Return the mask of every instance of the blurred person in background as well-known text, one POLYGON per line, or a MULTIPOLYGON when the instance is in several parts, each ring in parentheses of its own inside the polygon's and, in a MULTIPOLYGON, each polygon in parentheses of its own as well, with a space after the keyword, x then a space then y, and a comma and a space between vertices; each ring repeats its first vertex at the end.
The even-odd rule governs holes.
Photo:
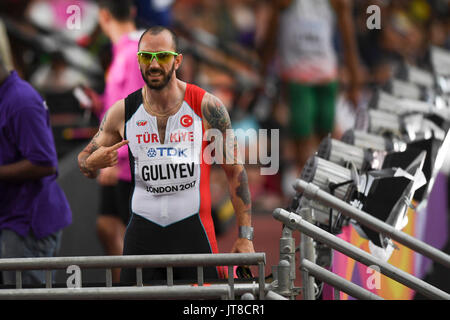
POLYGON ((356 1, 356 12, 358 39, 361 58, 365 65, 367 82, 377 86, 382 86, 390 80, 399 64, 406 62, 425 69, 429 69, 429 61, 427 55, 430 44, 446 48, 450 43, 449 22, 450 17, 449 10, 450 3, 446 0, 400 0, 394 1, 372 0, 356 1), (368 16, 366 10, 369 5, 376 5, 380 8, 381 28, 370 30, 366 27, 366 20, 368 16))
MULTIPOLYGON (((143 86, 144 82, 141 75, 136 55, 139 39, 142 32, 137 30, 134 22, 135 10, 132 0, 121 1, 105 0, 99 0, 99 24, 103 32, 112 42, 112 60, 106 74, 104 94, 100 96, 90 89, 85 87, 86 92, 93 102, 93 108, 100 120, 104 118, 109 109, 116 101, 124 98, 132 92, 143 86)), ((101 187, 100 213, 97 219, 97 230, 99 238, 105 250, 108 255, 122 255, 124 234, 129 218, 129 202, 131 187, 131 177, 127 146, 118 150, 119 158, 117 166, 102 169, 97 179, 101 187)), ((120 269, 113 269, 113 281, 118 283, 120 275, 120 269)))
POLYGON ((91 84, 92 79, 83 78, 83 72, 73 65, 89 64, 91 59, 87 58, 81 50, 70 50, 73 45, 82 45, 84 41, 96 28, 97 7, 94 0, 2 0, 0 4, 0 11, 8 25, 8 31, 11 37, 11 49, 16 53, 13 58, 16 71, 25 79, 31 83, 37 90, 52 90, 52 73, 59 79, 54 80, 58 91, 63 86, 67 89, 81 82, 91 84), (60 60, 53 64, 51 55, 58 52, 63 52, 65 60, 63 65, 60 60), (37 87, 42 83, 45 88, 37 87), (67 63, 69 61, 76 62, 75 64, 67 63))
POLYGON ((430 9, 428 11, 424 9, 418 12, 426 11, 427 15, 423 14, 421 15, 426 17, 426 22, 425 20, 427 31, 426 36, 427 44, 431 46, 438 46, 445 49, 450 50, 450 1, 446 0, 430 0, 429 5, 430 9))
MULTIPOLYGON (((49 113, 45 103, 39 94, 28 83, 21 79, 15 71, 8 72, 0 54, 0 258, 49 257, 56 255, 61 241, 62 229, 72 223, 72 215, 67 199, 56 181, 58 169, 57 156, 49 118, 49 113)), ((29 285, 39 285, 45 282, 45 271, 39 270, 28 270, 22 272, 22 283, 29 285)), ((15 271, 4 271, 2 275, 4 284, 9 285, 15 284, 15 271)))
POLYGON ((359 99, 360 75, 358 53, 352 14, 352 4, 350 0, 277 0, 272 2, 272 13, 266 37, 261 43, 261 58, 263 62, 263 74, 267 73, 270 65, 275 65, 285 85, 290 113, 290 121, 289 128, 291 137, 295 140, 296 156, 296 168, 288 173, 287 180, 296 178, 308 159, 316 150, 322 138, 333 131, 334 127, 335 107, 340 85, 344 86, 349 100, 356 109, 359 99), (338 25, 343 46, 344 58, 346 69, 346 83, 339 83, 338 70, 338 57, 335 47, 335 24, 338 25), (275 51, 278 51, 278 58, 274 64, 273 60, 275 51))
POLYGON ((383 27, 386 24, 388 13, 387 14, 388 7, 384 0, 362 0, 355 2, 355 22, 359 52, 363 68, 365 83, 380 85, 384 84, 391 76, 390 66, 388 64, 389 56, 385 54, 384 50, 381 45, 381 39, 383 31, 383 27), (369 16, 367 13, 367 8, 375 4, 380 9, 381 29, 374 28, 370 30, 367 26, 367 20, 369 16))
POLYGON ((426 50, 425 33, 425 27, 424 22, 429 14, 429 7, 426 1, 411 1, 402 0, 398 1, 390 1, 384 18, 380 42, 383 49, 383 56, 387 57, 391 66, 394 67, 399 63, 406 61, 411 64, 416 65, 422 60, 426 50))
POLYGON ((136 24, 139 28, 147 28, 155 25, 170 26, 172 22, 172 15, 171 10, 174 0, 133 0, 137 10, 137 14, 135 18, 136 24))

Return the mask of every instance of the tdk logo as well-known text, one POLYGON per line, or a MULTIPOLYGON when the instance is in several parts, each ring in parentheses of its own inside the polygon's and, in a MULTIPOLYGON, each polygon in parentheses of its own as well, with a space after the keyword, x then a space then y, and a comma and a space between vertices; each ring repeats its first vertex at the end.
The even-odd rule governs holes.
POLYGON ((156 148, 149 148, 147 152, 147 157, 152 158, 158 156, 175 157, 188 157, 185 152, 186 152, 187 148, 181 149, 183 148, 163 147, 160 147, 156 148))
POLYGON ((157 154, 156 150, 153 148, 149 148, 147 152, 148 157, 153 158, 151 157, 155 157, 157 154))

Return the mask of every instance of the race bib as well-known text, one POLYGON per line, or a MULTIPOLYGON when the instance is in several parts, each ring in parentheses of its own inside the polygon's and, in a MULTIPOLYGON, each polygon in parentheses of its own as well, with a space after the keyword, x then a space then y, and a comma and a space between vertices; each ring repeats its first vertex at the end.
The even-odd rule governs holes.
POLYGON ((184 144, 166 145, 152 146, 140 146, 138 164, 139 176, 146 186, 147 191, 155 195, 166 195, 184 191, 195 187, 197 183, 197 179, 199 175, 199 161, 196 157, 191 144, 188 143, 184 144))

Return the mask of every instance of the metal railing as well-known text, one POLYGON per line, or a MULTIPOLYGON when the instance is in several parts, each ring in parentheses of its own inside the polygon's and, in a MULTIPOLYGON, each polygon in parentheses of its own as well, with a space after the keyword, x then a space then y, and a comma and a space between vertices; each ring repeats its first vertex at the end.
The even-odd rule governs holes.
MULTIPOLYGON (((0 271, 16 271, 16 289, 0 289, 0 299, 184 299, 234 299, 238 296, 247 299, 274 299, 279 300, 294 299, 301 290, 293 285, 296 275, 294 230, 301 231, 300 256, 300 269, 303 281, 303 299, 310 300, 315 298, 314 285, 314 277, 333 286, 336 294, 340 290, 358 299, 381 299, 379 296, 315 264, 315 253, 314 239, 368 266, 376 265, 381 273, 399 282, 432 299, 450 299, 449 294, 379 259, 326 231, 314 225, 312 208, 303 208, 300 212, 294 213, 281 209, 276 209, 273 213, 274 218, 282 222, 284 226, 280 240, 280 256, 279 265, 272 267, 274 280, 269 284, 265 283, 265 253, 215 254, 193 254, 130 256, 102 256, 0 259, 0 271), (52 288, 52 270, 65 269, 74 265, 82 269, 105 269, 105 287, 87 288, 52 288), (112 268, 136 268, 136 286, 112 287, 112 268), (46 270, 46 288, 22 289, 22 275, 23 270, 46 270), (165 268, 167 272, 167 285, 144 286, 142 268, 165 268), (258 283, 235 283, 233 271, 235 266, 258 266, 258 283), (197 282, 192 285, 175 285, 173 267, 197 267, 197 282), (205 287, 204 267, 225 266, 228 272, 228 283, 209 283, 205 287)), ((297 179, 296 188, 304 192, 305 197, 324 203, 372 229, 387 235, 413 249, 417 248, 425 255, 447 266, 449 256, 424 243, 397 230, 392 230, 391 226, 351 206, 345 202, 312 185, 297 179)))
MULTIPOLYGON (((303 208, 300 213, 294 213, 281 209, 276 209, 273 213, 274 218, 282 222, 288 229, 301 231, 300 267, 303 283, 303 298, 309 300, 315 299, 314 286, 314 277, 315 277, 352 296, 359 299, 381 299, 380 297, 325 269, 315 264, 315 251, 313 243, 313 239, 354 259, 368 266, 376 265, 381 273, 399 282, 431 299, 441 299, 450 300, 450 295, 418 278, 411 275, 377 258, 313 224, 313 208, 303 208)), ((293 186, 307 198, 321 203, 335 209, 365 226, 373 230, 381 233, 449 268, 450 264, 450 257, 446 254, 431 246, 402 232, 324 191, 312 184, 298 179, 293 186)))
MULTIPOLYGON (((362 300, 383 300, 382 298, 375 294, 339 276, 325 269, 306 259, 301 259, 301 269, 312 275, 320 280, 325 281, 331 285, 339 288, 347 293, 353 297, 362 300)), ((312 300, 309 298, 304 298, 307 300, 312 300)))
MULTIPOLYGON (((360 249, 330 233, 306 221, 296 214, 282 209, 276 209, 273 214, 276 219, 281 221, 292 229, 296 229, 303 233, 356 260, 368 266, 375 265, 379 267, 381 273, 413 289, 432 299, 443 299, 450 300, 449 294, 429 284, 424 281, 405 272, 373 256, 365 251, 360 249)), ((341 287, 344 292, 346 291, 341 287)))
POLYGON ((306 198, 317 201, 325 205, 335 209, 344 215, 353 219, 359 223, 394 240, 444 266, 450 269, 450 256, 447 254, 411 236, 376 218, 369 214, 362 211, 340 199, 322 190, 318 187, 311 183, 298 179, 295 184, 294 187, 297 191, 302 192, 306 198))
MULTIPOLYGON (((41 258, 18 258, 0 259, 0 271, 16 271, 16 289, 0 289, 0 299, 135 299, 168 298, 172 299, 181 298, 219 298, 235 299, 236 294, 241 295, 247 293, 256 294, 262 301, 272 288, 265 283, 265 253, 245 253, 233 254, 185 254, 163 255, 111 256, 63 257, 41 258), (100 268, 105 270, 105 288, 79 288, 75 290, 68 288, 52 288, 52 270, 65 269, 74 265, 82 269, 100 268), (112 287, 111 268, 136 268, 136 287, 112 287), (20 273, 25 270, 46 270, 46 289, 22 289, 22 278, 20 273), (157 286, 145 287, 142 278, 142 268, 167 268, 167 286, 157 286), (258 266, 258 284, 236 284, 233 274, 233 266, 258 266), (204 286, 203 267, 226 266, 228 270, 228 284, 211 284, 204 286), (174 285, 173 272, 173 267, 197 267, 197 281, 196 286, 182 285, 174 285)), ((276 293, 271 293, 267 297, 280 298, 276 293)))
POLYGON ((203 287, 201 286, 196 287, 187 285, 177 285, 175 286, 159 286, 137 287, 119 287, 109 288, 105 287, 89 288, 58 288, 14 289, 6 289, 0 290, 0 299, 5 300, 49 300, 53 299, 62 300, 76 300, 80 299, 87 300, 102 300, 119 299, 123 300, 128 299, 134 300, 145 299, 185 299, 189 296, 189 299, 228 299, 230 295, 230 287, 227 285, 219 285, 203 287))
MULTIPOLYGON (((140 300, 155 299, 162 300, 166 299, 170 300, 183 299, 214 299, 231 300, 231 290, 229 284, 213 284, 206 286, 181 285, 167 286, 122 287, 68 288, 44 288, 22 289, 0 289, 0 300, 50 300, 54 299, 61 300, 113 300, 117 299, 124 300, 140 300)), ((240 296, 242 300, 255 300, 259 293, 259 284, 252 283, 250 284, 235 284, 234 289, 236 296, 240 296)), ((286 298, 273 291, 271 285, 265 284, 264 300, 286 300, 286 298)))

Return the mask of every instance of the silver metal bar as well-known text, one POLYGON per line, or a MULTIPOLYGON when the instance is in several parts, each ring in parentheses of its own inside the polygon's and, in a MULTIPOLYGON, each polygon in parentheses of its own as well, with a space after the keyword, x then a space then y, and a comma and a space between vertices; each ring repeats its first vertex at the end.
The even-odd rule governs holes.
POLYGON ((203 266, 238 265, 256 265, 260 262, 266 263, 265 253, 225 253, 223 254, 185 254, 163 255, 107 256, 91 256, 69 257, 28 258, 14 258, 0 259, 0 270, 4 271, 9 270, 25 270, 64 269, 71 265, 76 265, 82 268, 134 268, 138 265, 142 267, 165 267, 169 265, 176 267, 203 266))
MULTIPOLYGON (((315 264, 316 259, 315 256, 315 250, 313 240, 312 238, 301 232, 300 239, 300 260, 307 259, 315 264)), ((307 270, 301 269, 302 283, 303 290, 302 291, 303 295, 303 299, 308 300, 315 300, 314 278, 311 276, 307 270)), ((302 217, 304 219, 309 222, 312 222, 312 209, 308 208, 304 208, 299 213, 302 217)))
POLYGON ((106 287, 112 287, 112 270, 109 268, 107 268, 105 272, 106 282, 106 287))
POLYGON ((16 288, 20 289, 21 287, 22 289, 22 275, 21 271, 17 270, 19 271, 16 271, 16 288))
POLYGON ((235 287, 234 281, 233 266, 231 265, 232 266, 228 266, 228 282, 230 289, 230 293, 229 298, 232 300, 236 299, 235 298, 235 294, 234 285, 235 287))
POLYGON ((303 300, 315 300, 315 298, 314 277, 305 269, 300 268, 302 280, 302 294, 303 300))
POLYGON ((277 276, 278 282, 277 289, 278 293, 284 296, 288 296, 291 294, 292 286, 291 288, 290 275, 290 265, 289 261, 285 260, 280 260, 277 269, 277 276))
MULTIPOLYGON (((257 296, 260 288, 258 283, 257 284, 253 282, 251 283, 234 283, 233 290, 234 288, 234 295, 237 296, 241 296, 245 294, 246 293, 250 293, 254 296, 257 296)), ((267 291, 271 289, 271 288, 270 284, 264 284, 263 289, 264 295, 265 295, 267 291)), ((229 284, 214 284, 214 283, 210 285, 213 286, 225 286, 229 287, 229 284)), ((230 295, 228 295, 229 300, 230 299, 230 295)), ((229 293, 231 294, 231 289, 229 293)), ((258 299, 260 299, 259 296, 258 299)))
POLYGON ((360 210, 322 190, 321 190, 316 186, 299 179, 295 183, 294 187, 297 191, 304 192, 304 194, 307 198, 318 201, 330 207, 340 211, 342 214, 355 220, 361 224, 392 239, 425 256, 438 263, 450 268, 450 256, 447 254, 403 232, 396 229, 392 226, 360 210))
POLYGON ((52 288, 52 272, 51 270, 47 270, 45 271, 46 279, 46 288, 52 288))
POLYGON ((368 266, 375 265, 379 267, 381 273, 413 289, 432 299, 441 299, 450 300, 450 295, 443 291, 393 266, 388 263, 378 259, 366 252, 312 224, 305 221, 298 215, 282 209, 276 209, 273 213, 274 218, 281 221, 292 228, 295 228, 305 233, 320 242, 326 244, 330 247, 341 252, 354 259, 368 266))
POLYGON ((245 293, 245 294, 241 296, 241 300, 255 300, 255 296, 253 294, 249 293, 245 293))
POLYGON ((143 281, 142 268, 138 267, 136 269, 136 278, 137 286, 138 286, 142 287, 143 285, 143 281))
MULTIPOLYGON (((200 287, 188 285, 176 285, 171 287, 165 286, 126 287, 96 288, 62 288, 40 289, 4 289, 0 290, 0 300, 28 300, 32 299, 35 300, 52 299, 63 300, 80 299, 89 300, 134 299, 187 299, 218 298, 229 297, 230 292, 230 288, 228 284, 212 284, 209 286, 200 287)), ((249 293, 256 295, 258 291, 258 285, 254 283, 249 284, 235 284, 235 293, 239 296, 249 293)), ((270 285, 265 284, 265 292, 270 291, 270 285)))
POLYGON ((265 299, 270 300, 289 300, 289 299, 273 291, 269 290, 266 295, 265 298, 265 299))
POLYGON ((228 286, 221 286, 195 287, 188 285, 172 286, 173 287, 161 286, 137 287, 89 288, 80 288, 74 289, 62 288, 40 289, 8 289, 0 290, 0 299, 19 300, 27 299, 44 300, 49 299, 68 300, 75 299, 98 300, 121 299, 169 299, 216 298, 218 299, 228 294, 230 290, 228 286))
POLYGON ((169 286, 173 286, 174 284, 173 272, 173 268, 172 266, 168 266, 166 267, 167 273, 167 285, 169 286))
POLYGON ((264 263, 260 262, 258 264, 258 271, 259 289, 259 298, 260 300, 264 300, 265 298, 265 293, 264 295, 265 289, 265 267, 264 263))
MULTIPOLYGON (((223 254, 180 254, 156 255, 116 256, 103 256, 69 257, 33 258, 22 258, 0 259, 0 270, 16 270, 16 284, 17 288, 22 288, 21 275, 21 270, 27 270, 66 269, 68 266, 75 265, 80 268, 103 268, 107 269, 116 268, 136 268, 137 286, 142 286, 142 268, 147 267, 165 267, 168 271, 168 285, 173 287, 173 267, 212 266, 217 266, 226 265, 230 266, 239 265, 259 265, 261 273, 259 274, 264 275, 265 257, 265 253, 227 253, 223 254)), ((228 280, 232 284, 231 289, 224 294, 218 295, 225 299, 230 297, 234 298, 235 288, 233 276, 228 280), (233 294, 228 294, 233 290, 233 294)), ((258 286, 260 295, 264 300, 265 280, 263 275, 258 286)), ((258 294, 255 288, 251 294, 258 294)), ((230 273, 233 275, 232 268, 230 273)), ((230 288, 230 284, 226 287, 230 288)))
POLYGON ((280 260, 287 260, 290 264, 291 267, 290 272, 290 280, 293 281, 295 280, 296 271, 295 264, 295 240, 292 235, 293 230, 287 227, 283 227, 282 236, 280 239, 280 246, 279 250, 280 254, 280 260))
POLYGON ((197 272, 198 284, 199 286, 203 286, 204 284, 204 279, 203 268, 202 266, 198 266, 197 268, 197 272))
POLYGON ((302 259, 301 262, 301 268, 305 269, 319 279, 337 288, 355 298, 362 300, 385 300, 377 295, 347 280, 313 263, 306 259, 302 259))

